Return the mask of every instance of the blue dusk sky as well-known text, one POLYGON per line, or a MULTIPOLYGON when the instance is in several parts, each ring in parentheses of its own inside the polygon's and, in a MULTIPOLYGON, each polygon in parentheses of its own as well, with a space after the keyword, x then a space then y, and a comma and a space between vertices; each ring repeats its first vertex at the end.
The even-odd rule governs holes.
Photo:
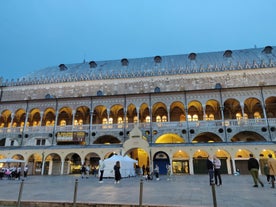
POLYGON ((194 0, 190 1, 186 0, 0 0, 0 76, 5 80, 17 79, 34 71, 51 66, 57 66, 62 63, 67 64, 89 61, 115 60, 125 58, 153 57, 157 55, 163 56, 168 55, 186 54, 192 52, 196 53, 254 48, 255 47, 276 46, 276 0, 194 0))

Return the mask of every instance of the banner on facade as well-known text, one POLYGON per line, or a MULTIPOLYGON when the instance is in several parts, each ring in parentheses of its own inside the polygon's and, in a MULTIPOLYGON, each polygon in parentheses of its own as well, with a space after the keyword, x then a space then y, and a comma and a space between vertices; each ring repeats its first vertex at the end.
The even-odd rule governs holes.
POLYGON ((57 135, 57 141, 60 142, 84 142, 85 140, 85 132, 81 132, 77 131, 79 132, 58 132, 57 135))

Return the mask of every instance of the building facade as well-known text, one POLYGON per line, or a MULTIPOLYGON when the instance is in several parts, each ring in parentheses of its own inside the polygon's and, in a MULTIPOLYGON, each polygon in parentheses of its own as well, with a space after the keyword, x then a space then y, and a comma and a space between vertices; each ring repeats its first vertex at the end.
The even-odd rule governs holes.
POLYGON ((104 61, 93 61, 74 64, 65 64, 40 70, 14 81, 1 81, 0 112, 0 158, 11 157, 24 160, 29 165, 29 174, 45 174, 50 175, 78 173, 80 166, 84 163, 95 169, 101 159, 105 159, 115 153, 129 156, 137 160, 139 167, 159 165, 161 174, 166 174, 166 167, 169 163, 174 174, 197 174, 206 173, 206 160, 209 155, 215 155, 221 159, 223 173, 232 174, 238 171, 243 174, 247 173, 247 160, 251 152, 263 163, 276 149, 276 72, 276 54, 270 45, 262 48, 178 55, 104 61))

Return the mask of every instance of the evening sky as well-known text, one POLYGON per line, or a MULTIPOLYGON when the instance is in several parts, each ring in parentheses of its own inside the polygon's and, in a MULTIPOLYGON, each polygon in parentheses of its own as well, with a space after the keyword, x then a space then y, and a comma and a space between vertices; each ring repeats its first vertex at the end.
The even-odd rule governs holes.
POLYGON ((16 79, 37 70, 52 66, 57 66, 62 63, 67 64, 93 61, 112 60, 127 58, 149 57, 181 54, 231 50, 270 46, 276 46, 276 0, 194 0, 190 1, 186 0, 0 0, 0 75, 5 79, 16 79))

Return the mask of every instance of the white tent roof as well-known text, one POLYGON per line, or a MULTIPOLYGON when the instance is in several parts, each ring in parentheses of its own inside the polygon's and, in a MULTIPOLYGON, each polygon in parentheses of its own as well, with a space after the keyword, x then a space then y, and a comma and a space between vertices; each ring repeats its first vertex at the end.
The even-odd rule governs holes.
POLYGON ((105 166, 104 171, 104 177, 114 177, 114 172, 113 168, 116 162, 119 161, 120 163, 121 168, 120 169, 121 175, 122 177, 126 177, 135 176, 135 171, 134 164, 138 162, 128 156, 114 155, 113 156, 109 158, 104 160, 103 162, 105 166))
POLYGON ((22 160, 9 158, 3 158, 5 159, 0 159, 0 163, 23 163, 26 161, 22 160))

